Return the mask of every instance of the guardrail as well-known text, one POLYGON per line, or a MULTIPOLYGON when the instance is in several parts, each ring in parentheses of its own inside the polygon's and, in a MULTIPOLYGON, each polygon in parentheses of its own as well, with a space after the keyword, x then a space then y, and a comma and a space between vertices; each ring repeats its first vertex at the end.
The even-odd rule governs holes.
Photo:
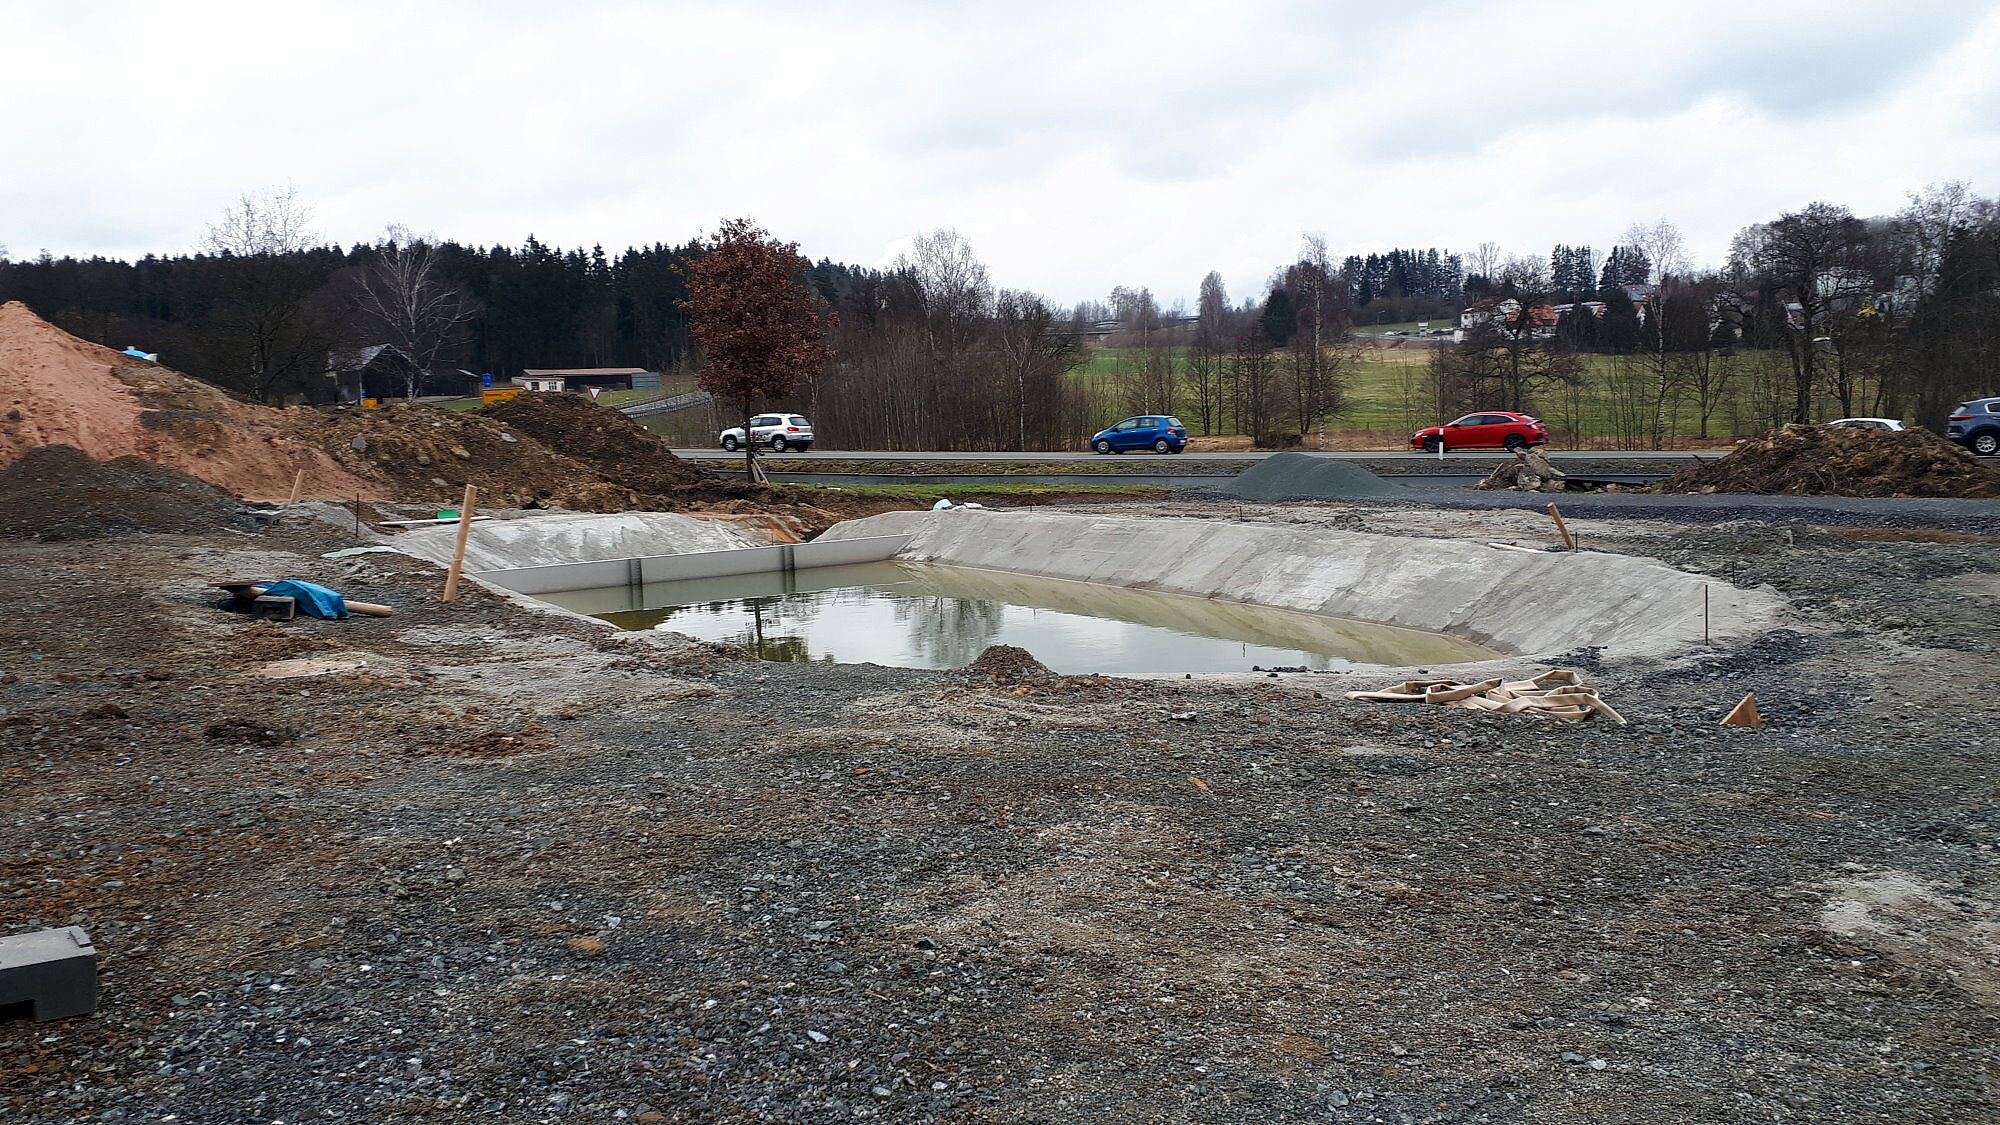
POLYGON ((616 408, 629 417, 645 417, 679 411, 705 405, 713 401, 713 396, 707 392, 697 391, 624 404, 616 408))

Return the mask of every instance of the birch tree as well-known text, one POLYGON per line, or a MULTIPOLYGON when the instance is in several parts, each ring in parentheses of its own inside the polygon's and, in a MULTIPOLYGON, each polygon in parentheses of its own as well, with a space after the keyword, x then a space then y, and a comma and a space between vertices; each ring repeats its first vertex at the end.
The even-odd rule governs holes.
POLYGON ((481 308, 462 287, 447 277, 440 267, 434 239, 414 236, 402 228, 392 227, 377 246, 375 263, 361 274, 354 292, 353 307, 359 321, 382 343, 389 346, 403 375, 407 399, 416 399, 424 375, 463 345, 481 308))

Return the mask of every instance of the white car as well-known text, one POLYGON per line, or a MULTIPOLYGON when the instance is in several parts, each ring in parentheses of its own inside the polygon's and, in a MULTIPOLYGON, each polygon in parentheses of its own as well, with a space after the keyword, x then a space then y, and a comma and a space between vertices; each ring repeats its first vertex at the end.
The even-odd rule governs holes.
MULTIPOLYGON (((805 417, 793 414, 763 414, 751 418, 749 433, 756 444, 768 446, 773 452, 802 451, 809 450, 814 440, 813 429, 805 417)), ((745 444, 745 429, 741 426, 722 431, 719 444, 726 451, 735 452, 745 444)))
POLYGON ((1826 424, 1837 426, 1850 426, 1860 428, 1871 428, 1890 431, 1902 431, 1906 428, 1901 421, 1894 419, 1857 417, 1836 420, 1826 424))

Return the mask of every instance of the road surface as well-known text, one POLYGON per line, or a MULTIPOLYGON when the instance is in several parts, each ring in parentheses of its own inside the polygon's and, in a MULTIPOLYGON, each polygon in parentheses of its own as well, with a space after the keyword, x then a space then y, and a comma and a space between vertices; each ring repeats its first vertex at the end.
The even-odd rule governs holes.
MULTIPOLYGON (((979 462, 1028 461, 1037 462, 1092 461, 1101 456, 1088 452, 940 452, 819 450, 778 454, 760 451, 761 455, 792 460, 974 461, 979 462)), ((1722 455, 1726 450, 1672 451, 1553 450, 1544 451, 1554 460, 1575 459, 1596 461, 1713 459, 1722 455)), ((1172 455, 1137 453, 1113 456, 1159 459, 1163 468, 1178 461, 1255 461, 1274 455, 1270 451, 1225 453, 1200 452, 1172 455)), ((1405 459, 1415 457, 1436 461, 1437 455, 1414 450, 1378 451, 1300 451, 1312 456, 1354 461, 1405 459)), ((1500 461, 1511 455, 1500 450, 1448 452, 1443 461, 1500 461)), ((742 453, 711 449, 673 449, 678 457, 697 459, 742 459, 742 453)))
MULTIPOLYGON (((1058 485, 1101 484, 1177 488, 1198 487, 1221 488, 1235 477, 1227 475, 1209 474, 1175 475, 1170 473, 1066 474, 894 474, 794 472, 771 471, 767 474, 771 482, 830 485, 940 484, 967 488, 1005 483, 1058 485)), ((1383 476, 1384 480, 1412 488, 1472 488, 1487 476, 1485 472, 1462 472, 1454 473, 1401 473, 1383 476)), ((1615 474, 1592 473, 1589 478, 1633 485, 1645 484, 1661 478, 1665 473, 1637 473, 1615 474)), ((728 478, 743 479, 742 470, 720 469, 715 471, 728 478)))

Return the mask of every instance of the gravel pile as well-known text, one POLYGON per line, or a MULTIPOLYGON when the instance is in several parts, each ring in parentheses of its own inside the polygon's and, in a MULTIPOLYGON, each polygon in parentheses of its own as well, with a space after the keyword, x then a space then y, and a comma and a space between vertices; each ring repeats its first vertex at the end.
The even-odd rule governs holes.
POLYGON ((50 445, 33 449, 0 472, 0 537, 53 541, 160 532, 211 532, 224 527, 249 529, 260 525, 258 518, 226 492, 184 472, 135 457, 123 457, 101 462, 68 445, 50 445))
POLYGON ((1405 486, 1381 479, 1359 464, 1300 453, 1285 453, 1266 458, 1231 481, 1221 491, 1231 496, 1259 500, 1304 499, 1330 500, 1390 499, 1408 497, 1409 491, 1405 486))

